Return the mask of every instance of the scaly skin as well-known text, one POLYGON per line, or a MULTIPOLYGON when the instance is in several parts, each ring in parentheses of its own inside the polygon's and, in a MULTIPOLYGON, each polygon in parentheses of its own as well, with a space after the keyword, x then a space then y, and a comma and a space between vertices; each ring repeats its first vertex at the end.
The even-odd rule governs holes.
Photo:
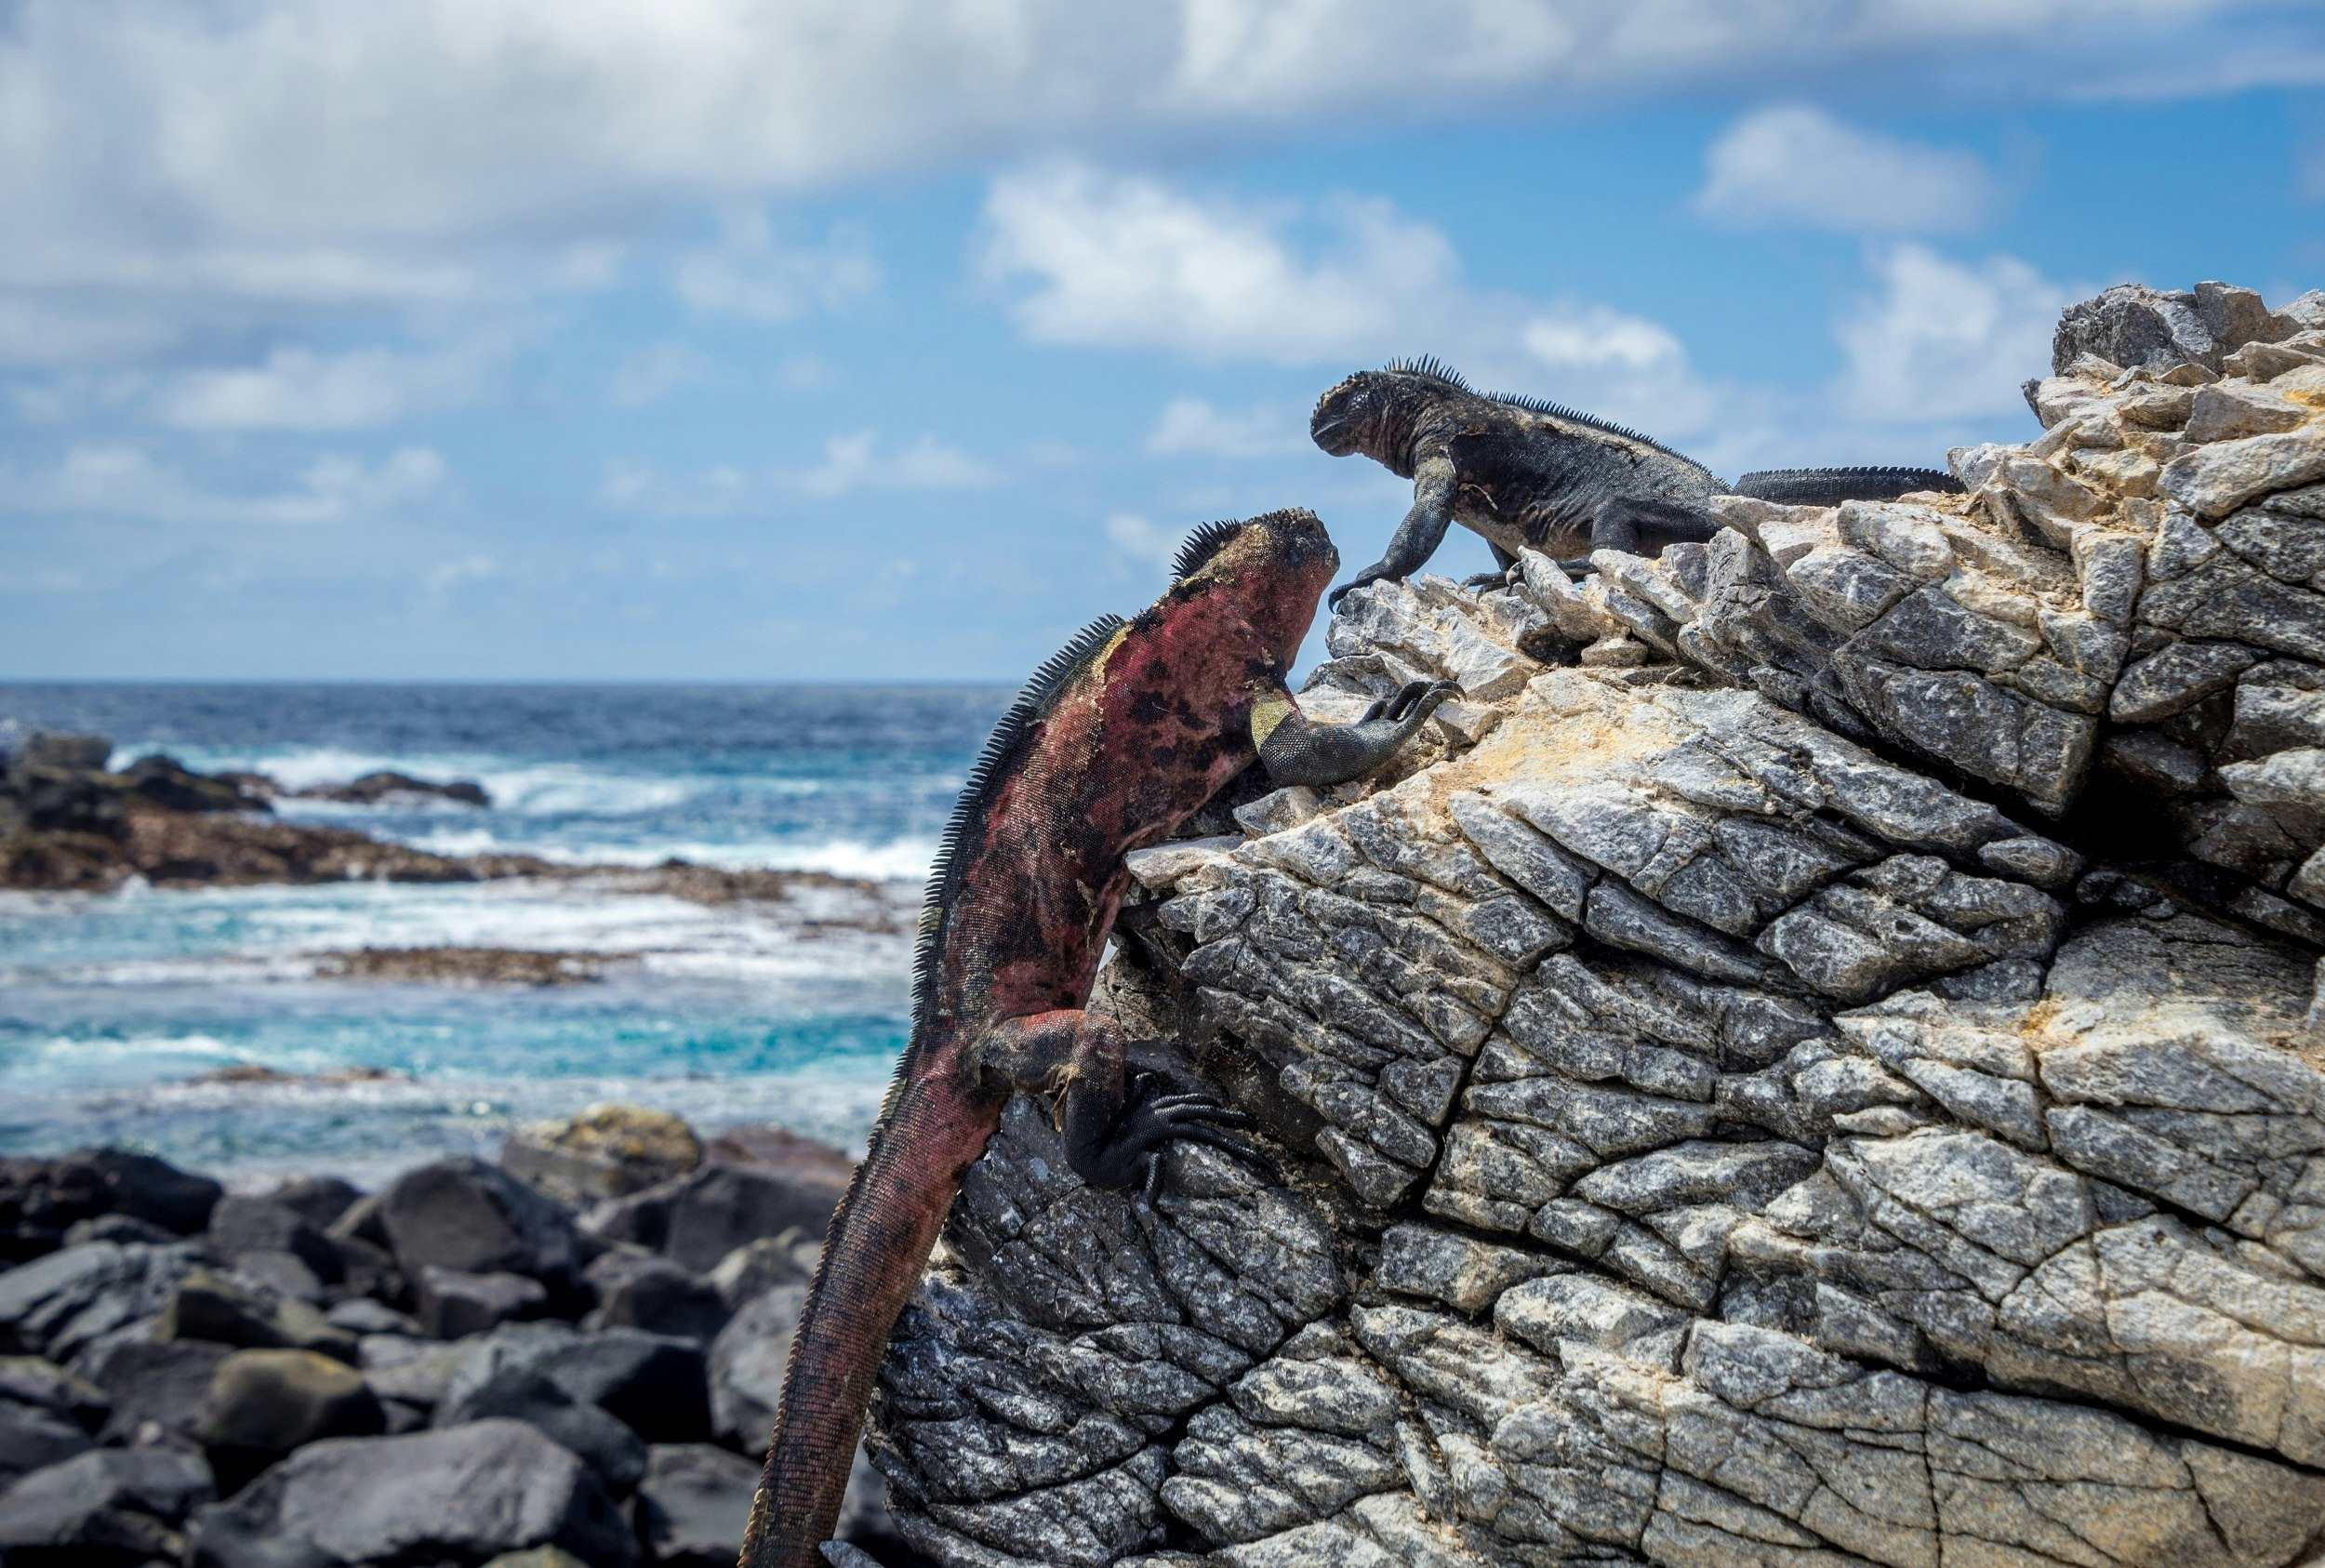
POLYGON ((1455 520, 1485 537, 1505 573, 1521 548, 1541 551, 1581 572, 1592 549, 1654 551, 1673 542, 1707 540, 1720 525, 1706 505, 1712 495, 1729 493, 1826 506, 1845 499, 1889 499, 1913 489, 1960 489, 1949 474, 1917 469, 1824 469, 1748 474, 1733 488, 1704 466, 1638 433, 1555 405, 1475 393, 1457 376, 1429 359, 1353 375, 1322 396, 1311 418, 1311 438, 1332 456, 1366 454, 1415 484, 1415 500, 1382 559, 1331 595, 1335 607, 1343 594, 1374 580, 1401 580, 1426 564, 1455 520))
POLYGON ((917 1285, 961 1181, 990 1136, 1012 1092, 1056 1090, 1070 1161, 1084 1178, 1110 1188, 1160 1178, 1159 1149, 1172 1138, 1193 1138, 1249 1153, 1216 1129, 1249 1121, 1196 1096, 1152 1097, 1146 1083, 1125 1092, 1126 1041, 1118 1024, 1083 1009, 1126 884, 1125 855, 1161 841, 1257 756, 1282 781, 1333 782, 1375 767, 1411 735, 1451 688, 1410 689, 1352 726, 1320 724, 1300 714, 1284 681, 1338 559, 1314 515, 1295 511, 1199 532, 1182 557, 1182 577, 1158 603, 1130 623, 1099 628, 1045 670, 1000 729, 964 795, 929 888, 911 1037, 857 1175, 835 1214, 797 1334, 740 1568, 816 1568, 838 1513, 855 1445, 892 1326, 917 1285))

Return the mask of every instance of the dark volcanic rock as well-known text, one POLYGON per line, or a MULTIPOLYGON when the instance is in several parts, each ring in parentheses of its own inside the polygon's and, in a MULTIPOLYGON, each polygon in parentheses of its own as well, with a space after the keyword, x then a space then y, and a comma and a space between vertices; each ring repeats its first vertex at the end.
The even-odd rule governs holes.
POLYGON ((210 1448, 278 1455, 321 1438, 367 1435, 381 1430, 384 1417, 378 1400, 360 1375, 344 1363, 309 1351, 291 1349, 249 1349, 231 1353, 215 1371, 193 1435, 210 1448))
POLYGON ((469 1421, 494 1387, 538 1374, 548 1377, 578 1402, 599 1405, 624 1421, 650 1442, 694 1442, 711 1435, 704 1353, 694 1343, 618 1327, 585 1335, 565 1323, 549 1322, 505 1324, 481 1339, 445 1389, 433 1423, 441 1428, 469 1421))
POLYGON ((579 1240, 565 1211, 505 1173, 473 1159, 447 1159, 405 1173, 380 1195, 379 1219, 401 1269, 410 1276, 428 1265, 468 1273, 516 1272, 537 1278, 553 1289, 570 1286, 579 1274, 579 1240))
POLYGON ((132 1568, 155 1557, 175 1560, 183 1546, 176 1526, 193 1508, 215 1496, 211 1470, 200 1456, 160 1447, 90 1452, 28 1476, 0 1496, 0 1552, 14 1568, 132 1568))
POLYGON ((341 1260, 321 1229, 296 1210, 270 1198, 235 1195, 222 1198, 213 1211, 203 1241, 212 1256, 230 1265, 255 1252, 286 1252, 298 1257, 320 1280, 329 1283, 340 1278, 341 1260))
POLYGON ((68 1248, 0 1274, 0 1352, 30 1352, 64 1362, 103 1334, 161 1311, 177 1285, 195 1266, 192 1249, 184 1246, 122 1245, 101 1242, 68 1248))
POLYGON ((110 1402, 102 1389, 67 1369, 34 1357, 0 1357, 0 1400, 46 1410, 68 1417, 90 1432, 100 1428, 110 1409, 110 1402))
POLYGON ((0 1264, 14 1264, 43 1256, 63 1245, 67 1230, 108 1213, 111 1194, 99 1170, 83 1161, 12 1157, 0 1160, 0 1264))
POLYGON ((707 1279, 719 1292, 730 1312, 776 1285, 808 1282, 813 1277, 816 1245, 793 1231, 738 1246, 710 1271, 707 1279))
POLYGON ((477 1563, 497 1554, 538 1546, 558 1546, 597 1568, 628 1568, 639 1560, 634 1538, 589 1466, 528 1425, 495 1418, 446 1430, 388 1437, 326 1440, 304 1448, 272 1468, 231 1501, 197 1511, 193 1534, 195 1561, 227 1568, 254 1568, 296 1561, 251 1556, 253 1543, 300 1543, 346 1563, 477 1563))
POLYGON ((71 1458, 94 1447, 91 1437, 77 1421, 56 1410, 0 1398, 0 1489, 5 1489, 21 1476, 71 1458))
POLYGON ((98 1171, 111 1195, 111 1209, 155 1224, 180 1235, 191 1235, 204 1229, 224 1190, 214 1179, 179 1170, 156 1157, 111 1149, 86 1151, 72 1157, 86 1163, 98 1171))
POLYGON ((758 1467, 728 1451, 705 1444, 656 1444, 651 1450, 644 1479, 639 1484, 638 1525, 655 1561, 687 1568, 729 1568, 739 1553, 758 1478, 758 1467))
POLYGON ((471 781, 432 782, 391 770, 377 770, 347 783, 320 785, 295 791, 296 797, 350 804, 374 804, 396 796, 418 796, 441 798, 479 807, 489 807, 490 798, 482 786, 471 781))
POLYGON ((126 1437, 149 1421, 174 1431, 190 1432, 196 1424, 214 1373, 232 1351, 229 1346, 195 1340, 158 1341, 139 1333, 112 1336, 93 1347, 75 1362, 74 1371, 106 1394, 113 1407, 104 1430, 108 1439, 126 1437))
POLYGON ((540 1317, 548 1310, 549 1296, 540 1282, 525 1275, 503 1272, 479 1274, 425 1266, 418 1271, 418 1315, 423 1333, 439 1339, 454 1339, 485 1332, 501 1322, 540 1317))
POLYGON ((64 1233, 62 1245, 73 1246, 90 1242, 169 1245, 180 1240, 175 1233, 158 1225, 125 1214, 111 1213, 74 1222, 64 1233))
POLYGON ((712 1423, 719 1435, 752 1454, 765 1451, 793 1335, 808 1292, 804 1283, 777 1286, 744 1305, 712 1342, 708 1362, 712 1423))
POLYGON ((500 1417, 524 1421, 589 1463, 611 1494, 622 1497, 634 1489, 646 1469, 647 1444, 624 1422, 597 1405, 578 1402, 546 1375, 537 1372, 496 1379, 465 1405, 471 1420, 500 1417))
POLYGON ((591 1234, 609 1242, 628 1242, 662 1253, 693 1273, 708 1272, 737 1246, 795 1229, 820 1238, 844 1182, 836 1190, 825 1174, 789 1172, 711 1162, 686 1175, 593 1209, 585 1222, 591 1234))
POLYGON ((591 1265, 587 1274, 598 1294, 599 1305, 584 1324, 591 1327, 629 1326, 653 1333, 708 1341, 724 1323, 730 1314, 717 1286, 669 1260, 658 1257, 609 1253, 591 1265))
POLYGON ((136 760, 122 774, 134 793, 145 800, 172 812, 195 813, 271 809, 265 796, 245 791, 232 780, 193 773, 166 754, 156 753, 136 760))
POLYGON ((271 1201, 293 1211, 316 1229, 326 1231, 364 1195, 355 1186, 338 1176, 309 1175, 290 1177, 266 1195, 271 1201))
POLYGON ((331 1324, 316 1308, 305 1302, 270 1296, 207 1269, 196 1269, 179 1283, 165 1313, 158 1335, 163 1338, 205 1340, 239 1348, 310 1349, 350 1363, 356 1358, 357 1337, 353 1332, 331 1324))

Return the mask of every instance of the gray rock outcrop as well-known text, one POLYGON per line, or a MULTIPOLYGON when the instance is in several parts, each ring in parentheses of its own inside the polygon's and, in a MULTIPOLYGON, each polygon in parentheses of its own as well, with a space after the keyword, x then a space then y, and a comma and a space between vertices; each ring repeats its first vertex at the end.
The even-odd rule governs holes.
POLYGON ((1043 1106, 1017 1100, 954 1208, 944 1248, 890 1348, 869 1442, 905 1537, 944 1564, 2295 1564, 2325 1548, 2325 1020, 2313 1006, 2325 925, 2325 312, 2209 284, 2185 297, 2121 289, 2066 312, 2056 375, 2028 388, 2044 436, 1949 455, 1966 492, 1812 510, 1727 498, 1719 538, 1647 559, 1601 551, 1580 583, 1536 557, 1483 594, 1426 578, 1350 595, 1303 704, 1337 718, 1415 678, 1462 682, 1408 760, 1364 784, 1268 795, 1236 813, 1242 832, 1142 851, 1099 1004, 1260 1121, 1283 1185, 1204 1148, 1176 1149, 1159 1202, 1086 1189, 1070 1175, 1043 1106))

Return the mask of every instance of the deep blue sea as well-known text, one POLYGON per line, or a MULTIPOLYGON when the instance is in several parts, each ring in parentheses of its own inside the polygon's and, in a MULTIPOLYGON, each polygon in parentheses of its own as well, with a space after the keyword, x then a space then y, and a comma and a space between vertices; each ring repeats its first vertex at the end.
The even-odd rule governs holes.
MULTIPOLYGON (((905 1034, 909 936, 803 929, 766 911, 551 884, 358 884, 0 897, 0 1151, 46 1151, 111 1141, 250 1180, 285 1169, 332 1168, 365 1180, 451 1149, 493 1154, 511 1123, 614 1098, 664 1107, 705 1128, 766 1120, 845 1144, 860 1144, 905 1034), (638 952, 594 983, 538 989, 318 978, 318 957, 361 948, 436 945, 638 952), (267 1067, 308 1081, 250 1084, 197 1081, 237 1063, 267 1067), (322 1076, 352 1068, 385 1070, 385 1079, 333 1083, 322 1076)), ((646 865, 672 857, 729 868, 810 868, 887 882, 907 916, 955 792, 1009 691, 999 687, 0 685, 0 718, 108 735, 117 764, 160 750, 198 769, 257 768, 295 788, 389 767, 424 778, 478 780, 494 804, 360 807, 284 800, 282 817, 342 824, 440 853, 518 850, 565 862, 646 865)))

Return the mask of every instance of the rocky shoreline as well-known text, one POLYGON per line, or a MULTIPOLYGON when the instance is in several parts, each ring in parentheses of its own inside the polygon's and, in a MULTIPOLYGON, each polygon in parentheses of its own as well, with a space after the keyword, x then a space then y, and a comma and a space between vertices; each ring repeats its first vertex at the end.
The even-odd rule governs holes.
MULTIPOLYGON (((326 1175, 298 1177, 263 1193, 228 1193, 217 1182, 121 1149, 0 1163, 0 1556, 21 1568, 186 1562, 203 1568, 324 1568, 341 1563, 486 1563, 539 1568, 658 1563, 728 1568, 738 1548, 790 1339, 826 1220, 852 1170, 844 1154, 773 1128, 739 1129, 705 1141, 674 1116, 607 1105, 511 1137, 498 1165, 451 1159, 411 1169, 372 1194, 326 1175)), ((875 1472, 862 1466, 843 1535, 892 1564, 920 1561, 892 1536, 875 1472)))
POLYGON ((365 880, 428 884, 523 880, 570 884, 613 894, 668 896, 711 906, 741 903, 795 906, 803 933, 838 928, 894 935, 909 928, 910 910, 879 883, 808 870, 728 870, 672 859, 649 867, 568 864, 521 854, 442 855, 383 841, 353 829, 279 820, 272 814, 275 800, 303 798, 371 805, 401 797, 437 797, 489 810, 489 795, 472 781, 432 782, 388 771, 291 792, 262 773, 193 773, 165 754, 144 756, 116 773, 107 766, 113 745, 102 737, 33 731, 0 748, 0 891, 110 893, 136 879, 162 887, 307 884, 365 880))

